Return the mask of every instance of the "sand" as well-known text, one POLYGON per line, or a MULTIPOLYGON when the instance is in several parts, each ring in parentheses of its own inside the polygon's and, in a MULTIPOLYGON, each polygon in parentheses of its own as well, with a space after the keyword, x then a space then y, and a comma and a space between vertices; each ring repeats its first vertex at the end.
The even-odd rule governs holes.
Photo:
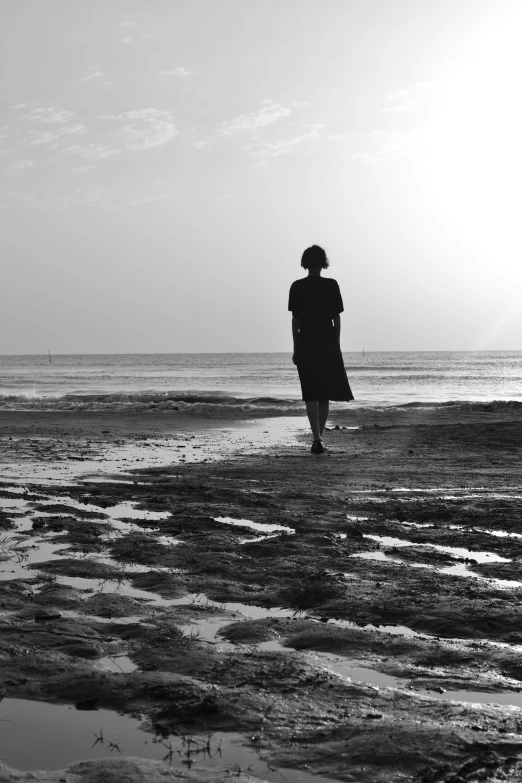
MULTIPOLYGON (((0 588, 0 651, 5 699, 34 699, 52 705, 91 706, 95 722, 104 710, 121 711, 165 742, 220 733, 237 738, 254 762, 241 761, 236 773, 267 780, 436 781, 522 779, 522 664, 522 550, 521 413, 472 405, 468 409, 363 411, 358 409, 332 415, 326 435, 327 455, 311 456, 305 420, 301 417, 238 422, 176 415, 0 413, 0 538, 5 538, 0 588)), ((202 758, 189 770, 194 779, 225 779, 227 763, 202 758)), ((87 744, 81 772, 61 772, 63 780, 97 780, 95 753, 87 744)), ((136 765, 136 779, 156 780, 162 755, 148 744, 148 764, 136 765)), ((1 748, 4 762, 15 769, 38 769, 41 755, 17 755, 1 748)), ((62 769, 72 762, 58 744, 45 769, 62 769)), ((181 751, 175 752, 165 769, 187 770, 181 751)), ((140 747, 128 740, 122 756, 141 756, 140 747)), ((104 775, 116 763, 106 743, 104 775)), ((0 768, 0 781, 22 778, 0 768)))

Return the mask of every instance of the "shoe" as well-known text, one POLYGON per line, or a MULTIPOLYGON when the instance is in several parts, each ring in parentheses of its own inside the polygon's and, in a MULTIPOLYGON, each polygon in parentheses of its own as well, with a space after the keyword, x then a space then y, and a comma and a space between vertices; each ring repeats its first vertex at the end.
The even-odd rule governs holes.
POLYGON ((314 454, 321 454, 325 453, 326 449, 323 444, 321 440, 320 439, 314 441, 311 448, 311 452, 314 454))

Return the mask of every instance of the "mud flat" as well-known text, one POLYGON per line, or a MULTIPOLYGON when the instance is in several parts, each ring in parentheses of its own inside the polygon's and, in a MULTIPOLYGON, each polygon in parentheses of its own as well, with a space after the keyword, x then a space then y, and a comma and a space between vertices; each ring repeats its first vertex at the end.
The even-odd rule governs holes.
POLYGON ((337 781, 522 781, 522 415, 517 409, 471 406, 467 408, 336 412, 330 419, 325 456, 311 456, 303 418, 277 418, 239 423, 170 416, 0 414, 0 686, 0 781, 36 779, 80 783, 110 780, 285 780, 297 783, 337 781))

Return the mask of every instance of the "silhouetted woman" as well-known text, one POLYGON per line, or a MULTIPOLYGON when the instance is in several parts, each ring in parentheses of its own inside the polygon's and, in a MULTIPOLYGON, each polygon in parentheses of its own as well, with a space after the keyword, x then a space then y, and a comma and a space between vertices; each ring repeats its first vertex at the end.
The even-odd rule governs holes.
POLYGON ((292 312, 292 330, 294 342, 293 362, 297 366, 302 392, 314 440, 311 449, 314 454, 322 454, 326 450, 321 440, 329 410, 329 401, 349 401, 354 400, 347 377, 340 347, 340 314, 344 310, 342 298, 338 284, 334 279, 321 277, 321 271, 330 265, 325 252, 321 247, 314 245, 305 250, 302 256, 301 266, 308 271, 308 275, 294 282, 290 289, 288 309, 292 312))

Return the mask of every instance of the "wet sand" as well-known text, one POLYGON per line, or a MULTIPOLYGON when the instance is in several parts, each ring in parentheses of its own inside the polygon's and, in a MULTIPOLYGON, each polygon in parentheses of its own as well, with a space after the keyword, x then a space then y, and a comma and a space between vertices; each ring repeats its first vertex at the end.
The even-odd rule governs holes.
MULTIPOLYGON (((0 757, 10 768, 60 770, 41 779, 102 780, 127 756, 145 760, 124 762, 127 779, 156 780, 168 769, 189 779, 211 780, 366 781, 522 780, 522 624, 522 545, 521 414, 479 405, 467 409, 363 411, 356 409, 331 415, 325 456, 311 456, 304 417, 240 421, 171 415, 0 413, 0 653, 5 700, 0 703, 1 721, 16 719, 34 751, 0 744, 0 757), (40 749, 30 724, 31 700, 39 701, 55 728, 40 749), (67 755, 68 732, 80 731, 73 718, 89 713, 84 756, 73 738, 67 755), (89 763, 65 773, 63 767, 82 758, 89 763), (74 706, 65 720, 55 705, 74 706), (104 739, 91 746, 104 718, 104 739), (135 724, 120 727, 118 711, 135 724), (126 738, 116 750, 118 732, 126 738)), ((0 781, 18 779, 14 773, 0 770, 0 781)))

